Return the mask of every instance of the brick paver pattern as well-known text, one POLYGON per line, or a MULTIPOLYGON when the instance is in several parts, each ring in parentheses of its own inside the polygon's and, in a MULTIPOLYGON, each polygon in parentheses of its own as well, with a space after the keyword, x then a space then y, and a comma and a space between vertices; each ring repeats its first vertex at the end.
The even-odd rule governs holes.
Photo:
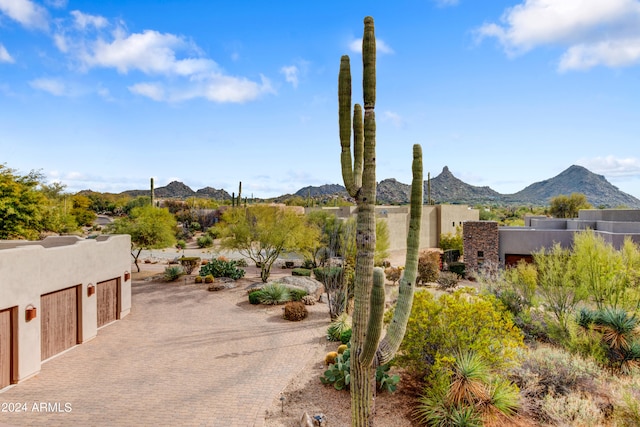
POLYGON ((291 379, 301 371, 323 342, 328 319, 326 307, 312 306, 309 317, 301 322, 290 322, 282 319, 282 307, 248 306, 246 291, 239 288, 211 293, 194 285, 148 282, 133 285, 132 310, 128 316, 99 330, 96 338, 70 350, 44 364, 38 375, 0 393, 0 403, 26 403, 28 411, 18 413, 0 412, 0 424, 15 426, 177 426, 238 427, 263 426, 266 411, 291 379), (34 411, 40 403, 49 404, 50 412, 34 411))

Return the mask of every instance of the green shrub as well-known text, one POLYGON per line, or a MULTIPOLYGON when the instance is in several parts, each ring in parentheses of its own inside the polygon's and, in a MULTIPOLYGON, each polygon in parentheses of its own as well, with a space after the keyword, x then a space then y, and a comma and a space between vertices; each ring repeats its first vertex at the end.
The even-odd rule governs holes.
POLYGON ((312 269, 316 268, 316 264, 313 260, 309 259, 304 259, 304 260, 302 264, 302 268, 308 269, 312 270, 312 269))
POLYGON ((196 267, 200 265, 201 259, 198 257, 186 257, 182 256, 179 260, 186 273, 187 274, 191 274, 196 267))
POLYGON ((205 265, 201 267, 199 274, 203 276, 210 274, 214 277, 227 277, 236 280, 241 278, 245 275, 245 271, 237 267, 237 261, 233 260, 213 259, 205 265))
POLYGON ((461 277, 457 274, 452 272, 445 271, 441 272, 437 280, 437 287, 442 290, 447 290, 456 287, 461 277))
POLYGON ((522 333, 512 322, 510 313, 499 307, 499 303, 491 296, 477 296, 466 294, 462 291, 458 291, 451 295, 444 294, 437 299, 428 291, 423 290, 415 293, 413 304, 404 339, 397 359, 399 364, 406 367, 411 373, 419 377, 426 377, 439 358, 453 357, 457 352, 474 351, 493 369, 507 368, 516 364, 519 356, 517 350, 524 346, 522 333))
POLYGON ((304 298, 303 297, 307 295, 307 291, 302 289, 290 288, 289 287, 290 299, 293 301, 300 301, 304 298))
POLYGON ((418 274, 417 283, 421 283, 423 284, 435 282, 438 278, 440 271, 440 256, 439 252, 431 250, 424 250, 420 252, 418 262, 418 274))
POLYGON ((342 283, 343 277, 343 267, 318 267, 313 269, 313 272, 317 280, 321 282, 326 285, 328 283, 342 283))
POLYGON ((449 267, 449 271, 457 274, 461 277, 465 278, 465 263, 463 262, 454 262, 450 264, 449 263, 448 269, 449 267))
POLYGON ((167 281, 174 281, 181 277, 183 274, 184 276, 184 271, 182 267, 180 266, 170 266, 165 268, 164 273, 164 279, 167 281))
POLYGON ((350 328, 348 329, 343 331, 340 335, 340 340, 343 344, 347 344, 350 342, 352 334, 352 329, 350 328))
POLYGON ((311 275, 312 270, 304 268, 294 268, 292 271, 292 275, 295 276, 297 276, 310 277, 311 275))
MULTIPOLYGON (((337 390, 348 389, 350 382, 350 345, 348 348, 341 353, 335 352, 331 352, 336 354, 334 362, 330 364, 328 368, 320 378, 322 384, 332 384, 337 390)), ((399 375, 390 376, 388 373, 390 369, 390 364, 386 364, 376 368, 376 383, 379 390, 387 390, 390 394, 394 392, 400 379, 399 375)))
POLYGON ((284 313, 283 315, 284 319, 292 321, 298 321, 302 320, 307 317, 308 313, 306 307, 302 302, 298 301, 290 301, 285 304, 284 309, 284 313))
POLYGON ((615 419, 620 427, 635 427, 640 426, 640 389, 632 390, 623 393, 622 400, 617 403, 614 413, 615 419))
POLYGON ((235 260, 237 268, 238 267, 244 267, 242 268, 248 267, 248 263, 247 263, 246 259, 242 258, 241 259, 235 260))
POLYGON ((262 294, 260 290, 255 290, 257 291, 249 292, 248 297, 250 304, 256 305, 261 303, 261 298, 262 294))
POLYGON ((176 244, 176 248, 180 249, 184 249, 186 248, 186 244, 185 240, 181 239, 179 240, 178 240, 176 244))
POLYGON ((343 332, 351 329, 352 324, 351 319, 348 314, 344 312, 334 319, 330 324, 327 330, 327 339, 331 341, 339 341, 342 333, 343 332))
POLYGON ((281 284, 276 282, 272 282, 264 286, 261 291, 260 300, 262 304, 272 305, 283 304, 291 300, 290 290, 285 286, 281 284))
POLYGON ((207 234, 201 235, 203 236, 198 237, 196 241, 200 249, 201 248, 207 248, 212 247, 214 242, 213 238, 209 235, 207 234))

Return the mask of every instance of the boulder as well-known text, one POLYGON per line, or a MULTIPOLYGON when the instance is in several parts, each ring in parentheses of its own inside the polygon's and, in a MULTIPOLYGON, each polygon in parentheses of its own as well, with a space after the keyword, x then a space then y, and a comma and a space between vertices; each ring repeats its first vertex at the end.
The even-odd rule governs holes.
POLYGON ((319 298, 323 291, 323 287, 322 283, 315 279, 309 277, 299 276, 286 276, 273 281, 281 283, 289 288, 300 289, 305 290, 308 295, 316 296, 314 297, 319 298))

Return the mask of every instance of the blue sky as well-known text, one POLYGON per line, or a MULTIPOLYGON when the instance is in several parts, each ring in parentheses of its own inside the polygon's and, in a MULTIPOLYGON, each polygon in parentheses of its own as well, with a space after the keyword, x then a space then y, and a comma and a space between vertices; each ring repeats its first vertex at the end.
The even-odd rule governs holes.
POLYGON ((85 189, 108 192, 147 188, 151 176, 159 187, 178 179, 195 190, 207 186, 235 191, 242 180, 244 196, 269 197, 294 192, 307 185, 341 183, 337 113, 337 76, 341 54, 351 55, 355 102, 361 102, 361 58, 358 45, 365 15, 374 16, 378 41, 377 82, 377 179, 394 178, 410 184, 411 146, 417 142, 423 145, 425 171, 436 177, 446 165, 460 180, 504 193, 517 192, 529 184, 555 176, 573 164, 583 165, 628 193, 640 198, 640 96, 640 0, 498 0, 294 1, 150 1, 0 0, 0 162, 23 173, 40 169, 48 182, 61 181, 71 193, 85 189))

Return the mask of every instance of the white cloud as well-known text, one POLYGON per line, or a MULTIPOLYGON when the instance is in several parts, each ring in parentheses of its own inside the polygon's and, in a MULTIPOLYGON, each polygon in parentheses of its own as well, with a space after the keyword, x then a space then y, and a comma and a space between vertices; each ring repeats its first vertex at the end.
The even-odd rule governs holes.
POLYGON ((195 77, 186 85, 166 85, 159 83, 139 83, 129 87, 130 92, 150 98, 156 101, 181 102, 199 98, 203 98, 213 102, 224 103, 228 102, 235 103, 242 103, 254 100, 264 94, 274 92, 269 80, 262 75, 260 84, 245 78, 230 76, 218 73, 195 77))
POLYGON ((617 158, 611 155, 604 157, 598 157, 590 159, 581 159, 576 162, 593 172, 615 178, 626 177, 640 177, 640 159, 636 158, 617 158))
POLYGON ((95 15, 85 14, 77 10, 75 10, 70 12, 74 19, 74 23, 76 27, 83 30, 89 27, 93 27, 97 29, 105 28, 108 24, 108 20, 104 17, 95 15))
MULTIPOLYGON (((393 49, 382 40, 383 39, 376 38, 376 52, 384 54, 390 54, 394 53, 393 49)), ((357 53, 361 53, 362 47, 362 38, 351 41, 349 45, 350 50, 357 53)))
POLYGON ((5 45, 0 44, 0 62, 14 63, 15 61, 14 59, 9 53, 4 46, 5 45))
POLYGON ((513 7, 506 9, 501 18, 501 24, 486 23, 477 30, 479 40, 489 37, 495 37, 502 45, 508 55, 516 55, 524 53, 539 46, 548 45, 560 46, 566 49, 559 63, 558 70, 586 69, 600 65, 611 67, 625 66, 640 62, 640 0, 526 0, 513 7))
POLYGON ((44 91, 56 96, 61 96, 68 95, 66 85, 61 81, 57 79, 49 78, 39 78, 41 79, 36 79, 29 82, 30 86, 36 89, 44 91))
POLYGON ((282 73, 285 75, 285 80, 290 83, 291 83, 294 88, 297 88, 299 82, 298 80, 298 76, 299 70, 297 66, 293 65, 289 66, 283 66, 280 71, 282 73))
POLYGON ((157 83, 138 83, 127 88, 133 93, 147 97, 156 101, 161 101, 165 100, 165 93, 164 89, 161 84, 157 83))
POLYGON ((404 126, 405 122, 403 118, 398 114, 394 112, 390 111, 384 111, 382 114, 382 121, 391 123, 396 127, 400 127, 404 126))
POLYGON ((132 70, 138 70, 147 74, 159 74, 187 76, 214 70, 218 67, 215 62, 209 59, 196 57, 181 59, 176 58, 176 52, 184 50, 196 51, 196 46, 179 37, 172 34, 165 34, 151 30, 147 30, 142 33, 135 33, 124 36, 116 31, 116 38, 111 42, 100 39, 91 44, 81 58, 86 67, 96 67, 115 68, 121 73, 125 74, 132 70))
POLYGON ((458 5, 459 1, 460 0, 434 0, 436 4, 440 7, 445 7, 454 6, 458 5))
POLYGON ((0 11, 4 14, 28 28, 40 29, 44 30, 48 29, 48 13, 43 7, 29 0, 0 0, 0 11))
POLYGON ((45 0, 45 3, 50 6, 54 8, 59 8, 57 9, 65 8, 67 5, 67 0, 45 0))

